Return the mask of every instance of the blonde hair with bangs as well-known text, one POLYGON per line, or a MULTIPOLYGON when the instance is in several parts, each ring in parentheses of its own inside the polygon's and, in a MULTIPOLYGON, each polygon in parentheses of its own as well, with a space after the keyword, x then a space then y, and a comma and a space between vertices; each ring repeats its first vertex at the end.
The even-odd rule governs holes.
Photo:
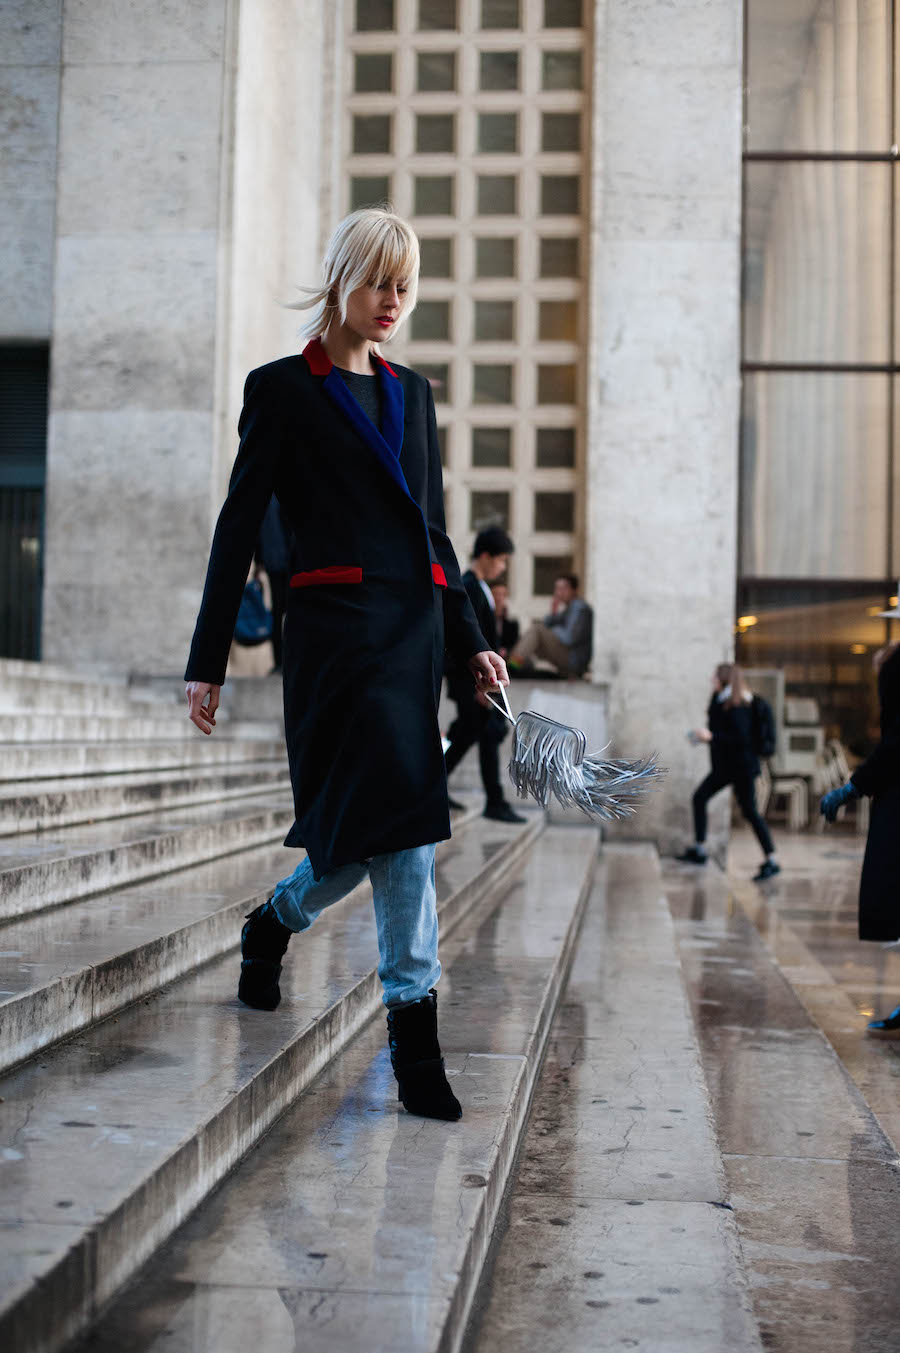
POLYGON ((312 309, 312 316, 301 326, 300 335, 307 339, 323 336, 334 321, 345 322, 347 317, 347 302, 350 294, 368 283, 379 284, 392 280, 406 284, 407 290, 396 322, 386 342, 415 307, 419 267, 419 242, 410 225, 386 205, 358 209, 343 219, 332 234, 322 263, 322 282, 318 287, 300 286, 299 290, 307 294, 302 299, 288 304, 290 309, 312 309))

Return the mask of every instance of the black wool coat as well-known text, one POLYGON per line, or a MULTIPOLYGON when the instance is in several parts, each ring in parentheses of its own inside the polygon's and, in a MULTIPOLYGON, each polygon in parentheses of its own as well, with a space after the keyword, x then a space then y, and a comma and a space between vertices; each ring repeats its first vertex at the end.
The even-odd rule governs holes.
POLYGON ((445 527, 440 459, 433 399, 428 381, 412 370, 376 359, 382 394, 382 430, 374 428, 316 339, 302 353, 262 366, 248 375, 239 427, 240 443, 227 497, 216 526, 205 587, 185 679, 222 684, 242 592, 263 516, 274 492, 293 537, 283 659, 285 725, 296 820, 284 844, 306 848, 317 878, 343 864, 444 839, 450 836, 446 781, 437 714, 446 644, 461 663, 489 647, 476 622, 445 527))
POLYGON ((872 753, 854 772, 851 778, 859 793, 872 796, 869 829, 861 877, 859 903, 859 939, 886 942, 900 938, 900 647, 881 666, 878 681, 880 707, 881 739, 872 753))
MULTIPOLYGON (((495 614, 474 571, 467 569, 461 580, 468 596, 480 631, 484 636, 489 648, 495 651, 498 643, 495 614)), ((446 663, 446 671, 451 698, 457 701, 461 698, 467 700, 474 697, 475 682, 465 663, 461 661, 458 654, 448 651, 446 663)))

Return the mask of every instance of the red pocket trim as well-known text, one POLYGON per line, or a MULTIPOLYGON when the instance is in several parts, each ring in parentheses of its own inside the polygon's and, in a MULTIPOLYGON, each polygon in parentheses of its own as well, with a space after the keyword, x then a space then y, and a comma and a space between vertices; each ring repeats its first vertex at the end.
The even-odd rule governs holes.
POLYGON ((448 586, 446 576, 442 566, 436 563, 432 563, 432 570, 433 582, 438 586, 446 588, 448 586))
POLYGON ((331 566, 323 568, 301 572, 292 576, 290 580, 290 588, 300 588, 328 584, 358 584, 362 582, 363 574, 361 567, 345 566, 331 566))

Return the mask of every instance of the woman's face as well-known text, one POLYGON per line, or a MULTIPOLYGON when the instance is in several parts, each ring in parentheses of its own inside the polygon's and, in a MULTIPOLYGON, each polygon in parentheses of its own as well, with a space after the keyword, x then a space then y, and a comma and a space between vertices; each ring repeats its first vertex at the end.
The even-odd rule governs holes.
POLYGON ((375 343, 383 341, 393 332, 403 306, 407 290, 405 282, 392 279, 379 281, 374 284, 366 284, 352 292, 348 297, 346 326, 362 339, 375 343))

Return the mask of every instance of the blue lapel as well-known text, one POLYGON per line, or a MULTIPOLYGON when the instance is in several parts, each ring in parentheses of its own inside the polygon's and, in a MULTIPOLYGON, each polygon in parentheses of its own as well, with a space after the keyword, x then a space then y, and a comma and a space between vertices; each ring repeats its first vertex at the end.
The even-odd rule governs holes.
POLYGON ((402 383, 383 359, 376 357, 381 388, 383 433, 378 430, 354 398, 318 340, 313 340, 303 352, 314 374, 325 374, 323 388, 331 400, 344 414, 402 491, 411 497, 399 460, 403 440, 404 420, 404 397, 402 383))

